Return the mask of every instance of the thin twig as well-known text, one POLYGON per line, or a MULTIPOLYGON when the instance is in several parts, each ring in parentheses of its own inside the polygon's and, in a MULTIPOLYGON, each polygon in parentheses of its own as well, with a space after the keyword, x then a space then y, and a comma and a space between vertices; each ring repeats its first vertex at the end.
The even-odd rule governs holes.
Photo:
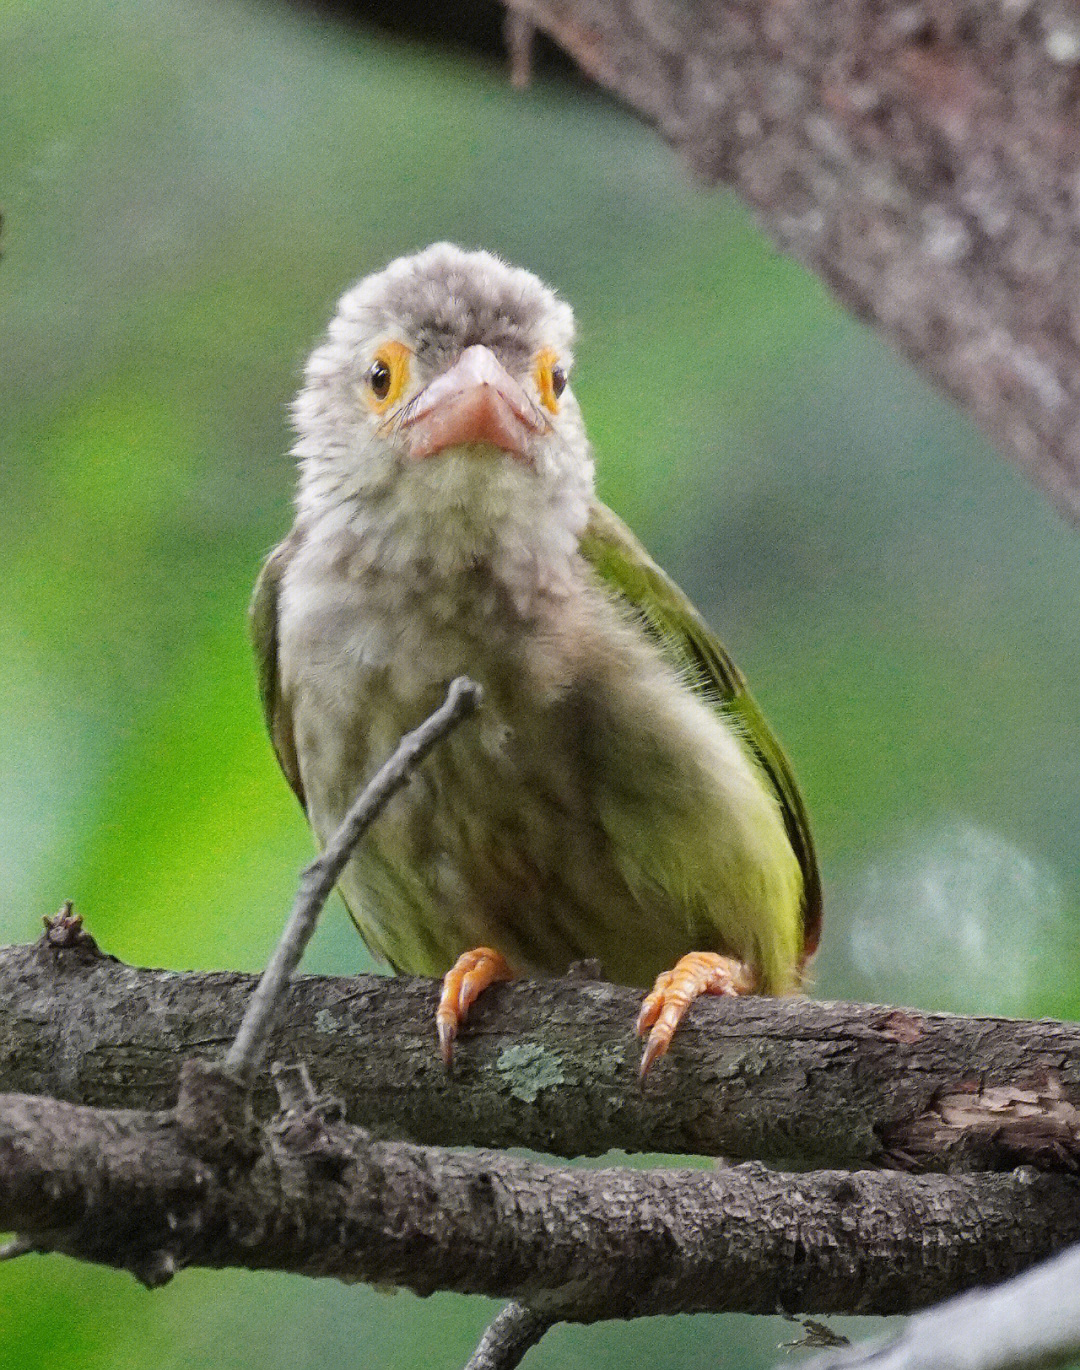
POLYGON ((532 84, 533 65, 533 53, 536 36, 536 27, 531 18, 511 7, 505 17, 505 40, 510 61, 510 80, 514 89, 525 90, 532 84))
POLYGON ((1047 1370, 1074 1364, 1080 1352, 1080 1247, 1074 1247, 996 1288, 968 1293, 913 1317, 897 1337, 863 1344, 804 1362, 804 1370, 919 1370, 1047 1370))
POLYGON ((513 1301, 505 1306, 489 1325, 463 1370, 515 1370, 525 1355, 543 1336, 556 1320, 521 1303, 513 1301))
POLYGON ((326 848, 303 872, 289 921, 247 1008, 236 1037, 225 1058, 225 1067, 239 1079, 251 1080, 265 1052, 272 1024, 285 990, 315 930, 319 915, 360 840, 390 800, 407 782, 431 749, 479 706, 481 688, 464 676, 452 681, 443 703, 421 724, 405 737, 359 795, 326 848))
POLYGON ((318 1101, 306 1063, 302 1060, 290 1065, 276 1062, 271 1065, 271 1075, 278 1098, 281 1111, 287 1113, 313 1107, 318 1101))

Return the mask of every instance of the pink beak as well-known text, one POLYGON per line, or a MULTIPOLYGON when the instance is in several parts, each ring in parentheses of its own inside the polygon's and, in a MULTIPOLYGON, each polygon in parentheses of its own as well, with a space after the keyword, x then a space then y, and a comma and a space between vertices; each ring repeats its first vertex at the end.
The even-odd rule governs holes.
POLYGON ((420 460, 454 447, 486 442, 527 463, 529 438, 550 426, 523 388, 504 368, 490 349, 479 344, 467 348, 447 371, 433 380, 420 394, 402 422, 411 457, 420 460))

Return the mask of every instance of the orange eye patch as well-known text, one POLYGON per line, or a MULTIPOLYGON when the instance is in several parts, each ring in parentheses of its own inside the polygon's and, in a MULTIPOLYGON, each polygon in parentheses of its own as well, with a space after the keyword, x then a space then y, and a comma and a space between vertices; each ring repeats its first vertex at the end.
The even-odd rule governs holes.
POLYGON ((566 368, 561 365, 555 352, 550 349, 546 349, 537 356, 534 372, 534 377, 540 393, 541 403, 552 413, 558 412, 559 400, 567 384, 566 368))
POLYGON ((382 414, 401 398, 409 379, 410 349, 405 345, 395 340, 382 345, 378 350, 364 377, 365 398, 375 413, 382 414))

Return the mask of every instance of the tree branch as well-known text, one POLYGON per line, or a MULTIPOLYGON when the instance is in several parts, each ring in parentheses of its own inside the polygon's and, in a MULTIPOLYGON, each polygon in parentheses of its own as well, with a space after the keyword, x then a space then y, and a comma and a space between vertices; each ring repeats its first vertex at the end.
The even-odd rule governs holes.
MULTIPOLYGON (((286 991, 270 1046, 273 1055, 306 1060, 325 1087, 344 1100, 349 1118, 381 1134, 446 1145, 522 1146, 564 1155, 595 1154, 614 1148, 769 1160, 804 1167, 1009 1168, 1019 1163, 1071 1169, 1080 1157, 1080 1025, 929 1014, 873 1006, 759 998, 701 1000, 681 1027, 672 1050, 642 1091, 636 1078, 635 991, 596 981, 566 980, 494 986, 477 1003, 463 1032, 452 1077, 440 1065, 433 1031, 437 984, 420 979, 361 976, 353 978, 300 977, 286 991)), ((100 954, 83 931, 78 943, 59 948, 46 936, 37 946, 0 948, 0 1088, 104 1106, 166 1108, 175 1100, 180 1061, 226 1049, 254 989, 254 977, 228 973, 190 974, 131 968, 100 954)), ((269 1081, 256 1082, 256 1105, 265 1112, 274 1105, 269 1081)))
POLYGON ((752 206, 775 242, 820 275, 848 308, 887 336, 989 432, 1074 519, 1080 519, 1080 251, 1078 234, 1080 21, 1074 5, 1055 0, 993 5, 977 0, 895 0, 873 5, 822 0, 756 5, 724 0, 507 0, 509 7, 550 34, 585 70, 654 122, 705 179, 729 181, 752 206))
POLYGON ((553 1324, 554 1319, 517 1302, 511 1302, 499 1313, 486 1330, 476 1350, 465 1365, 464 1370, 513 1370, 532 1346, 536 1344, 553 1324))
POLYGON ((509 1298, 537 1308, 556 1296, 562 1316, 578 1321, 695 1311, 903 1313, 972 1285, 1003 1278, 1080 1238, 1080 1183, 1024 1169, 1009 1175, 910 1177, 893 1172, 779 1174, 754 1164, 711 1171, 557 1168, 489 1152, 461 1152, 378 1142, 343 1121, 332 1103, 292 1107, 257 1129, 241 1105, 247 1093, 218 1068, 187 1062, 176 1112, 164 1114, 98 1110, 30 1096, 0 1095, 0 1227, 15 1229, 34 1246, 128 1269, 154 1285, 186 1265, 237 1266, 403 1285, 423 1294, 442 1289, 509 1298))

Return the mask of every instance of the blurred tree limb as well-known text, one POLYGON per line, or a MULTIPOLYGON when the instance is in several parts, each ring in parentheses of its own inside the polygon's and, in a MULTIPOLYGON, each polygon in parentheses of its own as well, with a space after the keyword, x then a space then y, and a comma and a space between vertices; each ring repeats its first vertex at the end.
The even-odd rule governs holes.
POLYGON ((992 5, 982 0, 805 0, 801 3, 746 4, 744 0, 505 0, 513 11, 553 37, 591 75, 652 121, 706 180, 728 182, 752 205, 773 241, 822 277, 849 309, 890 338, 989 432, 1075 521, 1080 515, 1080 15, 1070 0, 1023 0, 992 5))
MULTIPOLYGON (((435 982, 405 977, 360 976, 353 978, 303 977, 286 990, 270 1050, 307 1061, 324 1087, 343 1100, 349 1118, 384 1135, 443 1145, 523 1146, 564 1155, 597 1154, 613 1148, 714 1155, 817 1167, 889 1166, 913 1170, 1007 1169, 1019 1164, 1072 1170, 1080 1160, 1080 1024, 937 1015, 865 1005, 757 998, 701 1000, 645 1091, 637 1084, 637 1045, 631 1030, 640 997, 634 990, 596 981, 523 982, 493 988, 482 997, 465 1030, 452 1077, 440 1065, 434 1039, 435 982)), ((0 947, 0 1088, 96 1105, 154 1109, 172 1104, 182 1059, 228 1047, 255 989, 255 977, 230 973, 182 973, 132 968, 100 953, 82 934, 63 947, 52 931, 34 947, 0 947)), ((265 1110, 274 1102, 268 1079, 257 1082, 256 1103, 265 1110)))
POLYGON ((1075 1248, 995 1289, 974 1291, 914 1317, 898 1336, 834 1352, 803 1363, 806 1370, 914 1370, 1050 1370, 1075 1364, 1080 1354, 1080 1308, 1075 1297, 1080 1277, 1080 1248, 1075 1248))

